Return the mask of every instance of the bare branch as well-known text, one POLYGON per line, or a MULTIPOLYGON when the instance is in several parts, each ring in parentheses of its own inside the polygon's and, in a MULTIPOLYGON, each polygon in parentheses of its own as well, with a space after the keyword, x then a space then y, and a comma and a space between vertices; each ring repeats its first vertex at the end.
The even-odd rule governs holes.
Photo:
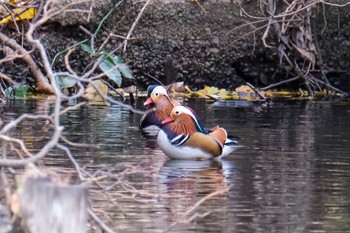
POLYGON ((107 226, 90 208, 89 207, 88 212, 89 214, 92 218, 103 230, 104 231, 108 233, 115 233, 115 231, 114 231, 107 226))
POLYGON ((223 194, 227 192, 232 187, 229 187, 224 189, 218 190, 207 195, 201 199, 197 202, 189 209, 176 221, 169 226, 164 232, 168 232, 172 228, 180 222, 184 220, 189 214, 195 210, 203 203, 209 199, 215 196, 223 194))
POLYGON ((0 32, 0 40, 6 45, 17 51, 18 51, 19 55, 23 55, 23 59, 27 64, 29 69, 32 74, 33 75, 37 85, 36 88, 38 92, 42 92, 48 94, 54 94, 54 91, 52 87, 48 81, 44 76, 39 68, 35 62, 25 49, 21 46, 13 39, 11 39, 4 34, 0 32))
POLYGON ((123 51, 126 52, 127 43, 131 36, 136 26, 142 15, 144 11, 150 3, 153 0, 147 0, 147 1, 142 8, 139 13, 136 19, 132 25, 126 37, 126 40, 124 42, 124 46, 123 51))

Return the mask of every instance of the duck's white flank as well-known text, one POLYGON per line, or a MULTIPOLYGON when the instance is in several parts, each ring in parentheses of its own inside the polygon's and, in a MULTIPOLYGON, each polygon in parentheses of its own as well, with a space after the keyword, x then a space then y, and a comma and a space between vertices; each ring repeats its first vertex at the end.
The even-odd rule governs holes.
POLYGON ((193 159, 191 160, 198 159, 211 159, 212 155, 198 148, 196 148, 185 146, 176 146, 170 143, 168 138, 164 131, 160 130, 160 131, 157 138, 158 145, 163 151, 167 156, 173 159, 193 159))

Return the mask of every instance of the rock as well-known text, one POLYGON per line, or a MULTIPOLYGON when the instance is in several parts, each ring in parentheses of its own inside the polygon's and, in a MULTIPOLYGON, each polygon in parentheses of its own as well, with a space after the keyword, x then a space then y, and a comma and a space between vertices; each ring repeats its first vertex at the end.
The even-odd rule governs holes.
POLYGON ((218 36, 214 36, 212 40, 212 43, 215 44, 219 44, 220 42, 220 40, 218 36))
POLYGON ((209 52, 213 54, 218 54, 220 52, 219 49, 215 48, 211 48, 210 47, 209 52))

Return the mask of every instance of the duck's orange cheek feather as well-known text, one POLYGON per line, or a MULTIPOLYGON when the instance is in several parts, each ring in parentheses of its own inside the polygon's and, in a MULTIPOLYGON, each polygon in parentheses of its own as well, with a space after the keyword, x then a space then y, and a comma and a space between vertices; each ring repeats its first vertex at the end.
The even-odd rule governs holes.
POLYGON ((169 116, 170 110, 166 109, 162 109, 160 110, 156 110, 156 114, 159 119, 164 120, 169 116))
POLYGON ((184 145, 185 146, 193 147, 195 148, 199 148, 215 156, 219 156, 221 153, 220 147, 218 143, 215 140, 215 139, 210 136, 200 133, 194 133, 186 142, 184 145))

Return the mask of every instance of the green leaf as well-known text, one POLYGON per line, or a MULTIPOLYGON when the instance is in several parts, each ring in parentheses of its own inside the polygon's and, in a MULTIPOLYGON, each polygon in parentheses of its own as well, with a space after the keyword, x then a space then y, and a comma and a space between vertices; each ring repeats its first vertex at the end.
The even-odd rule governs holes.
POLYGON ((7 88, 5 91, 5 96, 8 98, 12 97, 19 98, 23 98, 28 96, 28 94, 32 94, 31 89, 27 84, 20 84, 12 87, 7 88))
POLYGON ((118 69, 122 74, 125 77, 130 79, 134 79, 133 74, 132 76, 132 72, 129 68, 119 56, 112 56, 113 62, 118 65, 118 69))
POLYGON ((113 60, 114 63, 117 64, 124 64, 124 63, 123 59, 118 56, 112 55, 114 56, 111 56, 113 60))
POLYGON ((27 94, 29 88, 28 85, 24 84, 21 85, 14 89, 15 95, 17 97, 25 97, 27 94))
POLYGON ((111 51, 106 50, 102 50, 97 54, 104 55, 107 57, 111 55, 110 52, 111 51))
POLYGON ((81 48, 86 52, 92 55, 95 55, 95 53, 92 48, 88 45, 84 44, 81 44, 81 48))
POLYGON ((74 86, 76 85, 77 81, 74 79, 68 77, 64 77, 56 76, 55 79, 56 77, 56 82, 58 86, 61 90, 65 88, 75 87, 74 86))
POLYGON ((131 79, 134 79, 134 76, 133 78, 132 72, 126 64, 118 64, 118 70, 122 73, 124 77, 131 79))
POLYGON ((123 60, 117 56, 112 54, 108 51, 107 50, 103 50, 99 52, 99 54, 103 55, 105 59, 109 60, 109 61, 115 65, 123 63, 123 60))
POLYGON ((99 65, 99 67, 107 76, 108 77, 113 81, 120 87, 121 86, 122 78, 121 74, 118 70, 115 64, 113 64, 110 60, 106 59, 104 59, 99 65))

